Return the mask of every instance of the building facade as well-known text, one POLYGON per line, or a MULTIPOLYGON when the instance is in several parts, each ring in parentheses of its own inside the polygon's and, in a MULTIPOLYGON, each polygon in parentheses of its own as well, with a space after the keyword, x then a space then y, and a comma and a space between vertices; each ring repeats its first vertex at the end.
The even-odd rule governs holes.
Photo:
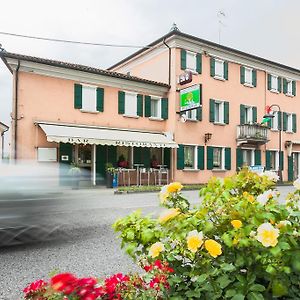
MULTIPOLYGON (((300 76, 299 70, 216 44, 177 31, 173 31, 112 67, 108 71, 77 65, 4 52, 1 58, 11 71, 14 78, 13 115, 12 132, 12 155, 18 159, 32 159, 42 163, 51 162, 60 165, 74 163, 87 170, 93 184, 102 183, 105 176, 105 164, 110 163, 128 170, 141 169, 146 170, 161 167, 168 170, 168 180, 186 183, 204 183, 212 176, 223 177, 232 174, 245 165, 251 166, 258 165, 274 171, 282 170, 283 180, 291 180, 300 174, 300 134, 297 126, 300 115, 299 97, 298 93, 300 76), (191 110, 183 111, 179 101, 185 94, 189 97, 195 90, 202 105, 191 110), (268 106, 272 106, 273 118, 265 125, 260 124, 268 106)), ((142 180, 136 172, 130 183, 124 174, 126 184, 135 184, 142 180)))

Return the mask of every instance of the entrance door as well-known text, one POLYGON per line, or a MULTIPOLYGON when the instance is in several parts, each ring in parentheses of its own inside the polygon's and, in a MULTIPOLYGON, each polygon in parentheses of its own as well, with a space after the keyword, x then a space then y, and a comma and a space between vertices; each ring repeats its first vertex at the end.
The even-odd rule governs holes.
POLYGON ((300 174, 299 175, 300 167, 299 169, 300 158, 300 153, 294 152, 293 155, 293 174, 294 180, 298 178, 300 174))

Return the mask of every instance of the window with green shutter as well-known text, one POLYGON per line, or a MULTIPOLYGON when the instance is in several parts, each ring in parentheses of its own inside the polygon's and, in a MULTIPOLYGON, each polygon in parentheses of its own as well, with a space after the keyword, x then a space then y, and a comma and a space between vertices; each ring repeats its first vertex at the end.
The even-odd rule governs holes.
POLYGON ((224 63, 224 79, 227 80, 228 80, 228 63, 226 60, 224 63))
POLYGON ((202 55, 199 53, 197 53, 196 56, 196 72, 200 74, 202 73, 202 55))
POLYGON ((277 79, 277 85, 278 89, 277 89, 280 94, 282 90, 282 79, 283 78, 279 77, 277 79))
POLYGON ((270 170, 271 168, 271 151, 267 150, 266 151, 266 170, 270 170))
POLYGON ((287 120, 288 118, 287 113, 283 112, 283 131, 287 131, 287 120))
POLYGON ((245 83, 245 67, 244 66, 240 66, 240 83, 243 84, 245 83))
POLYGON ((180 170, 184 169, 184 145, 180 144, 179 143, 177 150, 177 169, 180 170))
POLYGON ((204 170, 204 146, 198 146, 198 150, 197 148, 198 154, 198 169, 200 170, 204 170))
POLYGON ((162 98, 161 101, 161 118, 165 120, 168 119, 168 98, 162 98))
POLYGON ((137 115, 143 117, 143 95, 139 94, 137 96, 137 115))
POLYGON ((229 124, 229 102, 225 101, 224 104, 224 122, 225 124, 229 124))
POLYGON ((186 50, 182 49, 181 50, 181 70, 186 70, 186 50))
POLYGON ((225 169, 227 170, 231 170, 231 148, 225 148, 225 169))
POLYGON ((96 107, 98 112, 103 112, 104 110, 104 89, 102 88, 97 88, 97 102, 96 107))
POLYGON ((296 96, 296 81, 292 81, 292 95, 295 96, 296 96))
POLYGON ((254 70, 253 68, 252 73, 252 84, 255 88, 257 85, 257 70, 254 70))
POLYGON ((151 117, 151 97, 149 96, 145 96, 145 117, 151 117))
POLYGON ((272 78, 271 74, 268 74, 267 77, 267 82, 268 90, 271 90, 272 86, 271 87, 272 82, 272 78))
POLYGON ((288 181, 293 181, 294 179, 294 167, 293 156, 293 152, 291 156, 288 156, 288 181))
POLYGON ((276 129, 281 130, 282 130, 282 113, 283 112, 279 111, 277 113, 277 120, 278 128, 276 129))
POLYGON ((243 165, 243 162, 242 149, 238 148, 236 150, 236 169, 237 171, 241 169, 243 165))
POLYGON ((207 146, 207 170, 212 170, 213 168, 213 151, 214 147, 207 146))
POLYGON ((297 121, 296 114, 292 114, 292 130, 295 134, 297 131, 297 121))
POLYGON ((286 94, 287 94, 287 82, 286 78, 283 78, 283 93, 286 94))
POLYGON ((118 114, 124 114, 125 112, 125 92, 121 91, 119 91, 118 94, 118 114))
POLYGON ((171 149, 169 148, 164 148, 163 152, 164 156, 163 154, 164 159, 163 164, 166 165, 169 170, 171 167, 171 149))
POLYGON ((198 121, 202 121, 202 107, 198 107, 196 110, 196 118, 198 121))
POLYGON ((279 167, 281 171, 284 170, 284 153, 285 152, 281 151, 279 153, 279 167))
POLYGON ((210 76, 213 77, 215 76, 215 59, 211 57, 210 60, 210 76))
POLYGON ((253 106, 252 109, 252 123, 257 123, 257 107, 253 106))
POLYGON ((261 165, 261 150, 255 149, 254 155, 255 157, 255 165, 261 165))
POLYGON ((245 113, 245 105, 241 104, 240 105, 240 125, 244 125, 246 120, 245 113))
POLYGON ((78 84, 74 84, 74 108, 77 109, 81 109, 82 107, 82 85, 78 84))
POLYGON ((209 104, 209 120, 210 122, 214 122, 215 120, 214 121, 215 113, 215 101, 212 99, 210 99, 209 104))

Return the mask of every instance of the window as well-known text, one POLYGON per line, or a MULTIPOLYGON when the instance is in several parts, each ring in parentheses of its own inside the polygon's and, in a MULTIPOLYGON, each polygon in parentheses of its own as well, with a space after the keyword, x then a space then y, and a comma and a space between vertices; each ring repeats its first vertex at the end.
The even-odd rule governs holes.
POLYGON ((130 93, 126 92, 125 95, 125 115, 130 116, 137 116, 137 95, 134 93, 130 93))
POLYGON ((213 150, 213 168, 216 169, 224 169, 224 154, 223 152, 224 148, 216 147, 214 147, 213 150))
POLYGON ((197 109, 191 109, 193 110, 186 111, 186 115, 188 120, 197 120, 197 109))
POLYGON ((96 112, 96 88, 87 86, 83 86, 82 89, 82 110, 92 112, 96 112))
POLYGON ((215 63, 215 76, 220 78, 223 79, 224 79, 224 61, 220 60, 217 60, 216 58, 215 63))
POLYGON ((277 92, 278 90, 278 76, 272 75, 271 76, 271 90, 277 92))
POLYGON ((270 151, 270 170, 275 170, 276 172, 279 168, 279 152, 277 151, 270 151))
POLYGON ((245 124, 252 124, 253 122, 253 116, 252 107, 246 106, 245 107, 245 124))
POLYGON ((161 99, 157 98, 152 98, 151 96, 151 117, 156 118, 161 118, 161 99))
POLYGON ((274 111, 273 113, 274 117, 272 118, 271 125, 271 129, 275 130, 279 130, 278 122, 278 118, 279 116, 277 111, 274 111))
POLYGON ((188 69, 192 71, 196 71, 196 53, 191 52, 187 51, 186 54, 186 69, 188 69))
POLYGON ((250 68, 245 67, 245 83, 251 85, 252 85, 252 71, 254 71, 250 68))
POLYGON ((184 169, 196 169, 195 161, 196 162, 197 161, 196 158, 197 154, 196 150, 196 146, 184 146, 184 169))
POLYGON ((285 131, 289 132, 293 132, 293 125, 292 114, 288 113, 286 113, 286 118, 287 130, 285 131))
POLYGON ((214 111, 215 109, 215 115, 214 117, 215 123, 224 123, 224 113, 223 102, 217 102, 217 100, 214 104, 215 106, 214 111))
POLYGON ((292 80, 287 80, 287 95, 293 95, 293 91, 292 84, 293 86, 292 80))
POLYGON ((254 150, 250 149, 242 149, 242 166, 251 166, 255 165, 255 155, 254 150))

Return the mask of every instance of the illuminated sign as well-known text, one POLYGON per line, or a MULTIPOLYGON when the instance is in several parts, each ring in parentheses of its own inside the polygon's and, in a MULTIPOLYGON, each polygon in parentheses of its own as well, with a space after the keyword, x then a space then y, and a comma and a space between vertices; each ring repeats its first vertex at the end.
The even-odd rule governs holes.
POLYGON ((180 111, 184 111, 199 107, 202 105, 202 88, 201 84, 199 85, 194 85, 185 89, 182 89, 180 92, 180 111))
POLYGON ((192 82, 192 72, 190 71, 186 71, 186 72, 180 75, 179 76, 179 84, 182 85, 192 82))

